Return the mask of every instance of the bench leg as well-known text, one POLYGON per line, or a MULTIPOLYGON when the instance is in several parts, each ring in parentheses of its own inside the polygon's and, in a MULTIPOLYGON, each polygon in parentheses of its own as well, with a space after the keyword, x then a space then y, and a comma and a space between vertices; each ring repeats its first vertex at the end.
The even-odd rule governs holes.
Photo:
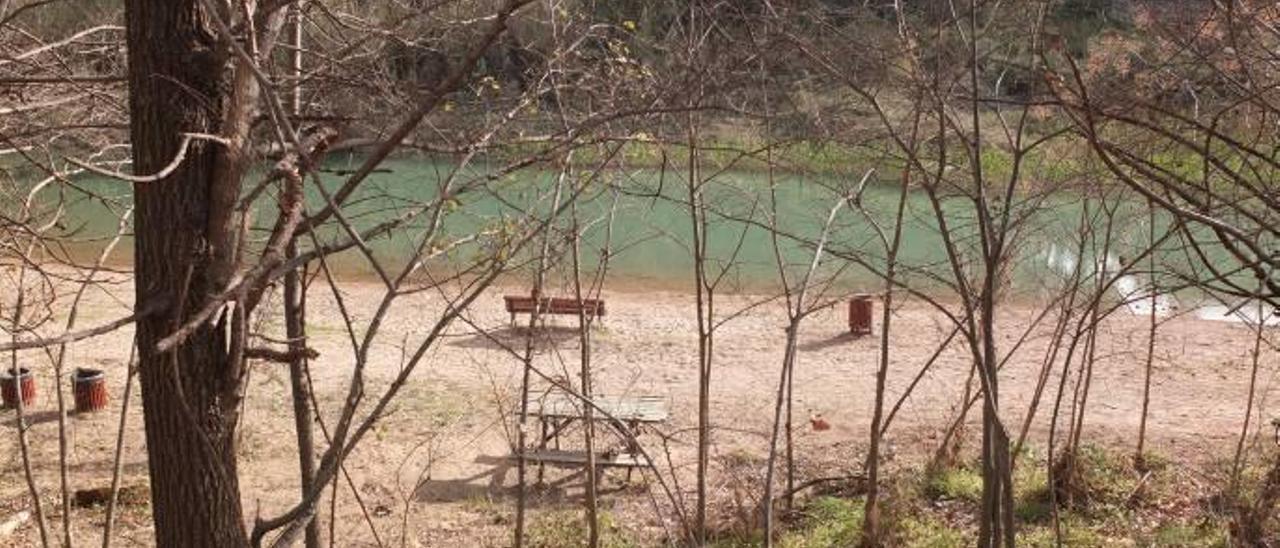
MULTIPOLYGON (((545 450, 546 446, 546 439, 548 431, 547 422, 545 419, 539 420, 541 427, 541 434, 539 444, 539 450, 545 450)), ((539 467, 537 477, 537 484, 543 485, 545 464, 539 460, 539 467)))
MULTIPOLYGON (((639 432, 640 421, 633 420, 627 422, 627 431, 625 437, 626 441, 627 451, 632 455, 639 455, 639 445, 636 437, 639 432)), ((626 479, 629 487, 632 477, 633 468, 628 465, 626 479)))

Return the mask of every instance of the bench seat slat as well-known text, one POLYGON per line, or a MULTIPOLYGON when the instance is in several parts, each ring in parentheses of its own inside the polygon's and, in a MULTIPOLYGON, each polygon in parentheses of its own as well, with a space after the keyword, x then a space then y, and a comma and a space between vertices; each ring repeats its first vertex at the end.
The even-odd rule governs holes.
MULTIPOLYGON (((632 420, 651 423, 662 422, 669 418, 667 399, 659 396, 613 397, 605 395, 599 395, 592 398, 595 404, 609 415, 624 421, 632 420)), ((538 403, 533 413, 544 416, 559 417, 580 417, 583 413, 584 404, 576 398, 560 395, 553 395, 538 403)))
MULTIPOLYGON (((587 464, 587 455, 586 451, 562 450, 530 450, 525 453, 526 462, 568 466, 581 466, 587 464)), ((646 465, 639 455, 627 453, 598 453, 596 459, 597 466, 612 467, 642 467, 646 465)), ((514 454, 509 457, 514 460, 520 457, 514 454)))

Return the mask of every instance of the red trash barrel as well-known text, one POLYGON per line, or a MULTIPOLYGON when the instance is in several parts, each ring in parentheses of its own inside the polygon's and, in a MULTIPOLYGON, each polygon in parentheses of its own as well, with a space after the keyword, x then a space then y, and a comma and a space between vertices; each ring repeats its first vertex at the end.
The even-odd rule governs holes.
POLYGON ((76 413, 90 413, 99 411, 106 408, 108 401, 108 397, 105 380, 105 373, 101 370, 81 368, 76 368, 73 377, 73 387, 76 413))
POLYGON ((859 336, 871 334, 872 318, 872 296, 865 294, 857 294, 852 297, 849 302, 849 326, 851 334, 859 336))
POLYGON ((18 391, 17 387, 20 383, 21 389, 22 401, 24 408, 29 408, 35 403, 36 395, 36 388, 33 374, 26 368, 19 368, 16 374, 13 369, 9 369, 0 376, 0 396, 4 408, 11 409, 16 408, 18 403, 18 391))

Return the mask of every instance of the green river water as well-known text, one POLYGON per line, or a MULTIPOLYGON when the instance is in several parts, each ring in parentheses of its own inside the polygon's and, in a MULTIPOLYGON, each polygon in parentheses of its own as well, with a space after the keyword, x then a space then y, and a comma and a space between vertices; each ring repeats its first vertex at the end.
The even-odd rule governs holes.
MULTIPOLYGON (((691 222, 684 204, 687 194, 684 172, 644 169, 590 174, 580 170, 572 176, 593 179, 575 211, 585 230, 582 267, 588 270, 599 265, 606 238, 613 252, 609 261, 609 279, 618 283, 678 288, 692 286, 691 222), (617 203, 611 226, 606 213, 617 203)), ((752 172, 717 173, 703 188, 711 207, 708 252, 713 273, 728 265, 725 287, 746 290, 778 286, 778 269, 770 232, 755 224, 768 224, 771 204, 769 175, 752 172)), ((344 209, 355 227, 368 227, 434 199, 441 182, 459 167, 453 162, 401 157, 384 163, 386 171, 373 174, 344 209)), ((492 181, 478 190, 459 195, 442 227, 448 237, 461 237, 498 224, 502 218, 518 217, 525 207, 544 214, 549 210, 558 172, 527 170, 492 181)), ((1083 200, 1077 196, 1058 196, 1041 202, 1015 238, 1016 256, 1010 276, 1016 287, 1030 291, 1056 275, 1048 258, 1055 250, 1075 250, 1083 200)), ((812 240, 818 233, 838 195, 857 185, 859 177, 787 175, 776 176, 777 225, 784 231, 812 240)), ((883 249, 870 220, 891 234, 900 187, 893 181, 871 181, 860 196, 865 214, 847 206, 837 213, 829 245, 834 254, 865 253, 874 264, 883 262, 883 249)), ((937 285, 931 276, 951 278, 935 216, 925 193, 913 191, 908 196, 900 258, 915 283, 937 285)), ((115 231, 115 215, 94 201, 79 199, 69 212, 70 226, 79 229, 86 250, 102 244, 95 238, 115 231)), ((1146 208, 1127 207, 1114 227, 1113 255, 1121 257, 1147 241, 1146 208)), ((378 258, 394 268, 403 265, 423 232, 420 221, 409 228, 368 242, 378 258)), ((880 285, 874 275, 833 255, 825 256, 821 275, 833 277, 839 287, 871 289, 880 285)), ((960 237, 962 251, 976 253, 972 204, 960 197, 944 201, 949 228, 960 237)), ((784 237, 779 244, 790 275, 797 276, 812 259, 812 249, 784 237)), ((78 184, 128 204, 128 185, 98 177, 84 177, 78 184)), ((347 276, 371 275, 366 259, 353 250, 334 257, 331 264, 347 276)), ((322 179, 327 188, 336 188, 347 177, 339 172, 357 167, 359 156, 330 159, 322 179)), ((455 185, 483 179, 494 168, 479 163, 457 171, 455 185)), ((452 264, 460 264, 480 249, 465 245, 452 253, 452 264)), ((308 209, 315 212, 323 203, 323 197, 309 185, 308 209)), ((565 280, 569 273, 567 262, 552 268, 553 279, 565 280)), ((270 224, 274 215, 263 211, 258 224, 270 224)), ((572 222, 569 211, 557 222, 564 228, 572 222)), ((1021 198, 1014 210, 1029 209, 1028 198, 1021 198)), ((337 230, 321 232, 321 239, 336 238, 337 230)), ((440 260, 434 266, 448 269, 450 260, 440 260)), ((127 261, 129 245, 125 245, 120 260, 127 261)), ((1105 222, 1096 218, 1093 224, 1101 230, 1105 222)))

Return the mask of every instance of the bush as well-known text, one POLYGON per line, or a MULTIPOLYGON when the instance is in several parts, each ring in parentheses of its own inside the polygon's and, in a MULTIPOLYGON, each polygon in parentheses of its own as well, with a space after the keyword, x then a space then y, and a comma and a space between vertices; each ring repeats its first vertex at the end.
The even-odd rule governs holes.
POLYGON ((968 467, 946 467, 930 469, 926 474, 924 495, 928 498, 938 500, 958 500, 977 504, 981 499, 983 490, 983 481, 981 475, 968 467))
POLYGON ((1138 486, 1138 480, 1128 462, 1124 459, 1096 446, 1086 445, 1080 447, 1074 459, 1067 453, 1055 463, 1054 484, 1058 504, 1071 509, 1107 513, 1126 506, 1138 486))
MULTIPOLYGON (((587 525, 581 511, 575 510, 558 510, 537 515, 529 524, 526 545, 531 548, 576 548, 586 546, 588 537, 587 525)), ((601 543, 602 548, 638 548, 638 544, 628 538, 626 534, 617 527, 609 512, 600 511, 598 515, 601 543)))
POLYGON ((921 513, 906 517, 898 522, 896 530, 897 542, 891 543, 896 546, 907 546, 915 548, 948 548, 968 546, 974 545, 975 541, 970 532, 952 526, 928 514, 921 513))
POLYGON ((848 499, 826 496, 815 499, 805 505, 801 512, 803 516, 800 527, 783 535, 778 545, 784 548, 823 548, 835 546, 854 546, 860 541, 863 522, 864 501, 860 498, 848 499))
POLYGON ((1174 523, 1165 524, 1156 529, 1150 544, 1154 546, 1188 548, 1213 548, 1231 546, 1225 529, 1219 524, 1207 522, 1202 524, 1174 523))

